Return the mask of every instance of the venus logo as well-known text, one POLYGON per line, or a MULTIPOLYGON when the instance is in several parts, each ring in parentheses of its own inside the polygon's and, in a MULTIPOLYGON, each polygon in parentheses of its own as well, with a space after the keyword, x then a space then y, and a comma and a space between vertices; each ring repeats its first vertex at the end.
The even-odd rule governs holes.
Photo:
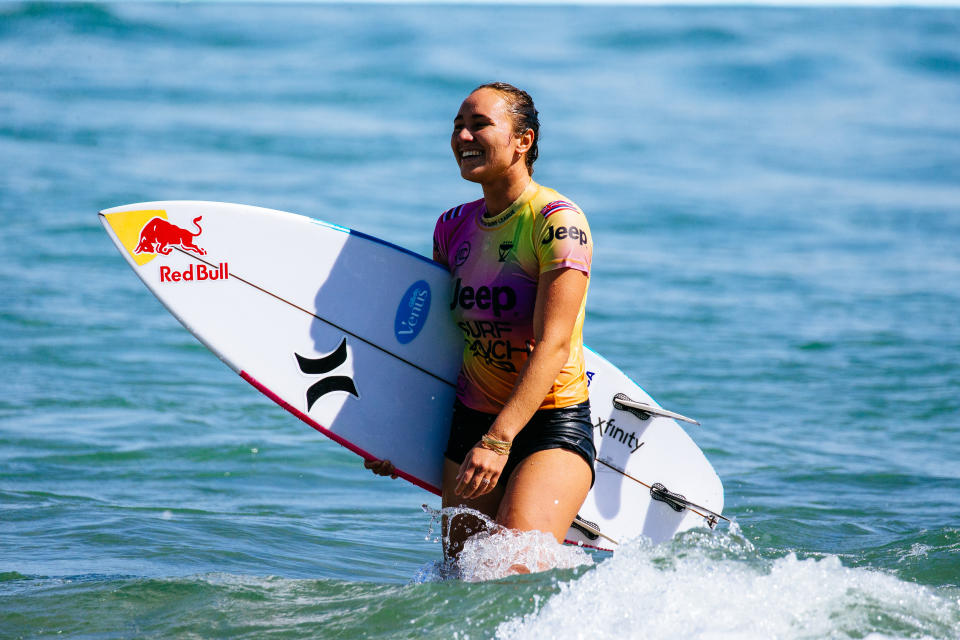
POLYGON ((407 344, 414 340, 422 329, 429 312, 431 298, 429 285, 425 280, 420 280, 411 285, 401 299, 396 313, 394 329, 397 340, 402 344, 407 344))
MULTIPOLYGON (((300 370, 305 374, 312 375, 320 375, 328 373, 340 366, 347 360, 347 341, 344 337, 337 349, 327 355, 317 359, 310 359, 295 353, 300 370)), ((323 378, 309 387, 306 394, 308 412, 320 397, 335 391, 343 391, 360 398, 352 377, 343 375, 336 375, 323 378)))

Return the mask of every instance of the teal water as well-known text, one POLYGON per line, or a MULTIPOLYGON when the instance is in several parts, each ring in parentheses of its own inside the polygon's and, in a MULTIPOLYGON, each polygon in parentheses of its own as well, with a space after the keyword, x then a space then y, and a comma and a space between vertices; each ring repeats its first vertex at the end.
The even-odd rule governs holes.
POLYGON ((960 638, 960 111, 960 14, 959 10, 297 5, 251 4, 2 4, 0 8, 0 470, 0 637, 159 638, 960 638), (371 478, 355 456, 295 420, 232 374, 169 316, 125 265, 96 220, 100 208, 159 198, 225 200, 299 212, 364 231, 427 254, 436 215, 477 192, 458 176, 447 145, 452 115, 471 87, 496 78, 530 89, 542 113, 543 133, 536 178, 575 199, 589 214, 597 247, 586 329, 587 342, 630 374, 663 404, 703 421, 692 434, 724 480, 731 530, 691 532, 656 548, 639 539, 587 566, 479 583, 434 579, 440 548, 423 505, 438 501, 410 484, 371 478))

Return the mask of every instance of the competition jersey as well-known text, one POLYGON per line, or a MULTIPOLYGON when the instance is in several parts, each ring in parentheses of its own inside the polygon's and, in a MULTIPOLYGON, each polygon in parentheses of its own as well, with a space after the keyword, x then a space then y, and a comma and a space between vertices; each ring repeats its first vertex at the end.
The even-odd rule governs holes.
MULTIPOLYGON (((457 398, 469 408, 489 413, 499 413, 515 385, 520 371, 534 343, 533 318, 539 275, 555 269, 572 268, 589 274, 592 257, 592 237, 585 216, 578 207, 555 191, 532 182, 508 209, 493 218, 484 218, 485 206, 482 199, 456 207, 444 213, 437 221, 434 234, 434 257, 451 271, 450 310, 465 339, 463 362, 458 379, 457 398)), ((582 329, 585 312, 585 300, 581 305, 572 336, 570 355, 539 409, 566 407, 586 401, 588 396, 582 339, 582 329)))

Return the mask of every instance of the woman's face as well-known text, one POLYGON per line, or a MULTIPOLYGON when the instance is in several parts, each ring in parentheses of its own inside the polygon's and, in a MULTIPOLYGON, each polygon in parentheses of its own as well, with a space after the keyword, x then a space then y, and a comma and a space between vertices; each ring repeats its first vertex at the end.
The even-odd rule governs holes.
POLYGON ((451 145, 463 178, 478 183, 491 182, 521 168, 526 171, 523 154, 529 149, 530 143, 524 140, 528 137, 532 138, 532 132, 522 136, 514 135, 514 122, 507 103, 501 94, 491 89, 480 89, 469 95, 462 104, 454 122, 451 145))

